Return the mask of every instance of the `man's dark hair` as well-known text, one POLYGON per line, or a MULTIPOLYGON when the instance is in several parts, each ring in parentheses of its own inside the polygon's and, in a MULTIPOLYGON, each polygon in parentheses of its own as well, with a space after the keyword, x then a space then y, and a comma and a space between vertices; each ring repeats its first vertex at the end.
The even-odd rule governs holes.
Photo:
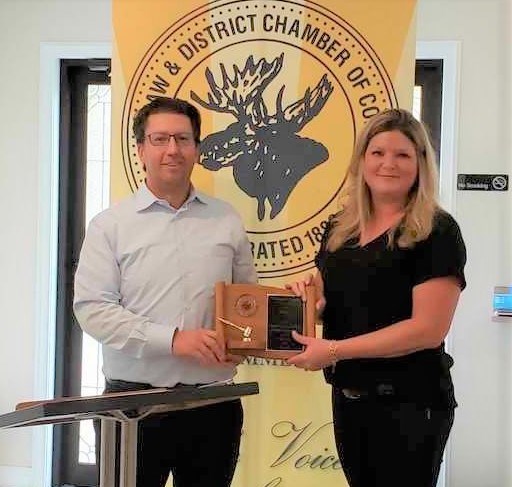
POLYGON ((171 113, 182 114, 186 116, 190 119, 196 144, 200 144, 200 135, 201 119, 199 111, 187 101, 176 98, 157 97, 141 108, 137 113, 133 121, 133 132, 137 143, 143 143, 145 136, 145 131, 148 117, 153 114, 162 113, 171 113))

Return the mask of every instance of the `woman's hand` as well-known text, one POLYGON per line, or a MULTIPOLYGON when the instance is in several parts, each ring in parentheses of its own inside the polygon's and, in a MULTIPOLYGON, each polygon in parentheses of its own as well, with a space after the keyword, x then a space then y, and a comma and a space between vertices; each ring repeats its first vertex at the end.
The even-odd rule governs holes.
POLYGON ((300 296, 304 302, 306 299, 306 287, 312 284, 314 279, 312 274, 309 274, 302 280, 286 284, 284 288, 291 290, 296 296, 300 296))
POLYGON ((331 342, 330 340, 304 336, 292 330, 292 337, 299 343, 305 346, 305 350, 287 360, 287 363, 308 371, 314 371, 322 369, 333 364, 333 360, 331 342))
POLYGON ((291 290, 296 296, 300 296, 305 303, 307 296, 306 287, 311 285, 315 285, 316 292, 316 296, 317 300, 315 304, 315 308, 317 316, 321 316, 322 313, 325 306, 325 299, 323 295, 323 284, 317 281, 321 279, 317 273, 317 277, 313 276, 313 274, 308 274, 303 280, 290 283, 286 284, 284 288, 291 290))

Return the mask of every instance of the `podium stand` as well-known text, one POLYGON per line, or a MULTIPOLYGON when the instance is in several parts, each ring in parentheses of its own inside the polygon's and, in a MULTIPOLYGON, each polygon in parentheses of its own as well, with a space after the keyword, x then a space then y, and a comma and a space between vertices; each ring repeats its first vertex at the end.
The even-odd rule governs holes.
POLYGON ((243 396, 259 393, 258 382, 247 382, 249 383, 197 386, 184 386, 174 389, 162 388, 138 391, 105 394, 100 396, 72 397, 43 401, 36 401, 19 404, 15 411, 0 415, 0 429, 26 426, 75 422, 87 419, 101 419, 100 487, 115 487, 115 456, 110 453, 115 452, 116 422, 121 422, 120 475, 120 487, 136 487, 137 449, 137 430, 139 421, 152 414, 192 408, 239 398, 243 396))

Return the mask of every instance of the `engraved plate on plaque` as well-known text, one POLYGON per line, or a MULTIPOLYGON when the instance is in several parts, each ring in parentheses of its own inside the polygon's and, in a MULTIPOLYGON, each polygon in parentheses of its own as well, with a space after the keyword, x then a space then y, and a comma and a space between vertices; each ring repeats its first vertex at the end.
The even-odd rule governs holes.
POLYGON ((271 350, 280 350, 299 351, 303 349, 303 346, 294 340, 291 332, 295 331, 301 334, 304 334, 304 304, 301 297, 281 295, 268 295, 267 349, 271 350))

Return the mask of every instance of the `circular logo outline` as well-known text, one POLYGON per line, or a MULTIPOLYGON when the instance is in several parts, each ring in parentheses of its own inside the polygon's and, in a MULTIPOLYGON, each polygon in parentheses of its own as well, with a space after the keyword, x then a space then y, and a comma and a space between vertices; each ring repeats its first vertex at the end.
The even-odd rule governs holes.
MULTIPOLYGON (((258 9, 258 4, 252 0, 239 0, 224 2, 220 0, 198 8, 190 12, 171 25, 154 41, 139 64, 130 82, 124 104, 121 128, 122 132, 122 155, 124 168, 131 190, 134 191, 138 186, 135 172, 141 174, 137 155, 132 165, 127 155, 132 149, 135 153, 136 146, 128 128, 136 111, 136 98, 143 95, 144 90, 136 91, 149 79, 148 70, 153 70, 158 62, 163 60, 153 59, 165 55, 164 45, 168 50, 175 44, 186 29, 190 30, 191 25, 198 26, 199 19, 203 16, 203 22, 213 22, 214 16, 222 13, 219 9, 230 8, 240 10, 258 9)), ((383 98, 384 108, 398 106, 396 95, 390 77, 378 55, 357 29, 334 12, 311 2, 304 5, 293 1, 286 1, 267 0, 267 7, 285 9, 284 3, 288 9, 296 8, 301 9, 300 14, 307 12, 318 15, 315 21, 326 20, 332 23, 331 29, 337 26, 339 36, 344 35, 347 42, 352 37, 352 47, 360 49, 359 55, 366 55, 366 59, 374 69, 373 74, 382 84, 380 94, 383 98)), ((356 126, 355 103, 346 91, 340 75, 336 75, 314 47, 306 43, 299 45, 272 37, 262 37, 239 40, 234 36, 235 41, 226 43, 199 56, 193 66, 189 66, 186 75, 171 87, 172 96, 176 96, 188 78, 201 63, 224 50, 242 43, 253 42, 277 42, 299 50, 319 62, 331 76, 347 101, 352 119, 351 121, 355 138, 356 126)), ((268 258, 264 256, 258 272, 262 278, 281 277, 309 270, 314 267, 314 251, 320 240, 317 232, 309 243, 312 248, 301 258, 286 261, 283 250, 281 259, 267 263, 268 258)), ((337 198, 342 182, 321 207, 315 207, 310 214, 299 221, 292 222, 286 227, 268 230, 259 230, 248 229, 247 233, 254 238, 276 235, 296 229, 304 236, 308 222, 312 226, 315 219, 319 220, 312 230, 325 226, 327 216, 326 212, 337 198)), ((150 94, 146 85, 146 96, 150 94)), ((260 245, 265 241, 259 240, 260 245)))

